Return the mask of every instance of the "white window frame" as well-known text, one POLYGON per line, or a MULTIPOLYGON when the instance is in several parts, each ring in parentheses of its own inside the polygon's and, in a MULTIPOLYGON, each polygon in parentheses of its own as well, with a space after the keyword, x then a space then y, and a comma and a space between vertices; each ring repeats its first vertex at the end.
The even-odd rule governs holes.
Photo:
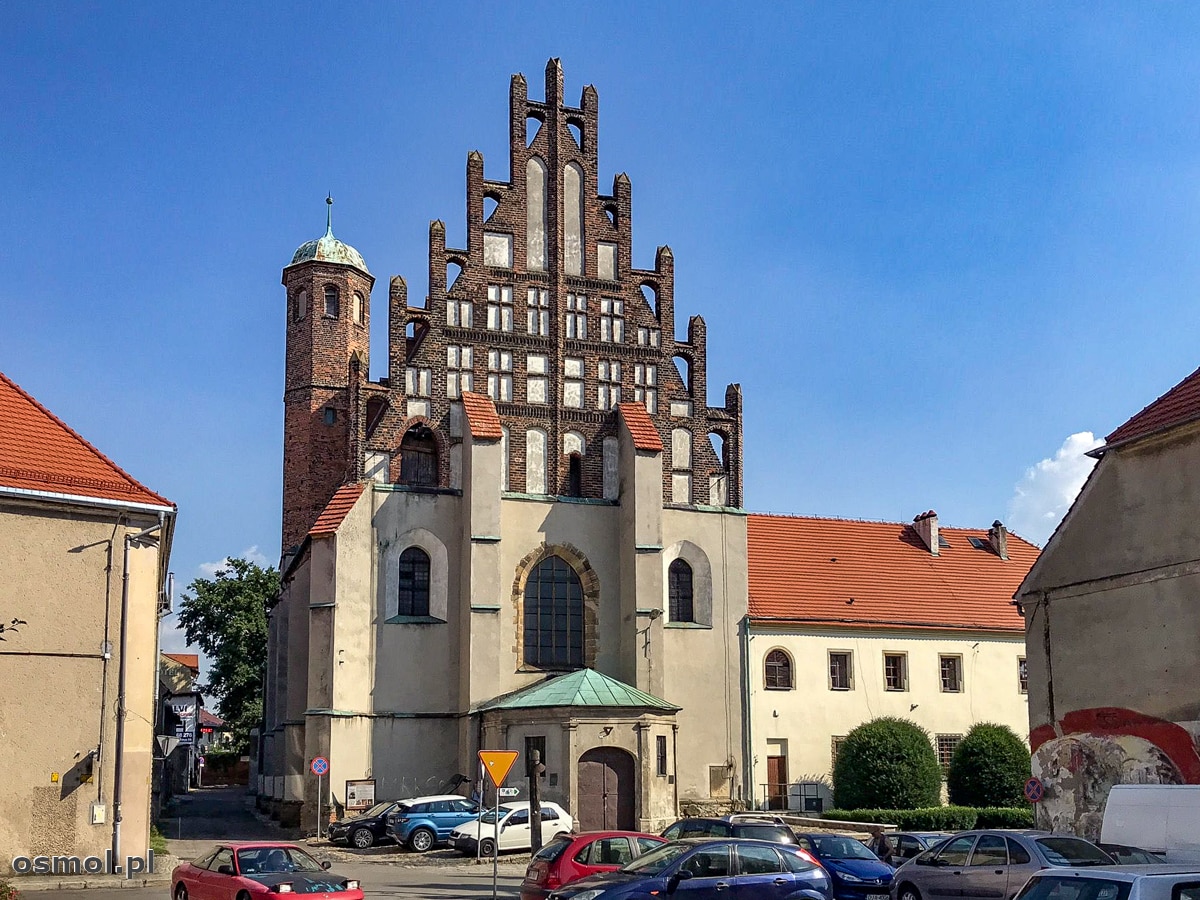
POLYGON ((488 352, 488 370, 487 385, 488 395, 494 402, 512 402, 513 392, 513 379, 512 375, 513 363, 511 351, 492 348, 488 352))
POLYGON ((432 371, 428 368, 407 367, 405 374, 405 394, 410 397, 431 397, 431 379, 432 371))
POLYGON ((463 391, 473 391, 473 347, 465 345, 447 345, 447 372, 446 387, 447 397, 451 399, 458 399, 463 391))
POLYGON ((613 410, 621 399, 621 362, 616 360, 600 360, 597 364, 597 375, 598 379, 597 392, 597 408, 601 410, 613 410))
POLYGON ((567 296, 565 328, 567 339, 587 340, 587 299, 586 295, 568 291, 567 296))
POLYGON ((548 355, 544 354, 528 353, 526 359, 526 399, 528 403, 535 405, 544 405, 549 403, 548 355), (534 399, 532 388, 536 385, 541 385, 541 399, 534 399))
POLYGON ((513 288, 507 285, 489 284, 487 290, 487 329, 491 331, 512 332, 514 315, 513 304, 513 288))
POLYGON ((469 328, 473 327, 473 304, 469 299, 447 298, 447 326, 469 328))
POLYGON ((527 319, 528 333, 537 336, 549 336, 549 319, 550 315, 549 300, 549 291, 541 288, 529 287, 527 293, 527 306, 528 310, 527 319))
POLYGON ((650 414, 657 414, 657 365, 653 364, 636 363, 635 368, 635 375, 634 400, 643 403, 650 414))
POLYGON ((600 301, 600 338, 601 342, 624 343, 624 302, 617 298, 602 297, 600 301))
POLYGON ((585 363, 582 358, 574 357, 565 357, 564 362, 563 399, 563 406, 569 408, 583 408, 585 390, 584 369, 585 363), (576 387, 577 402, 572 401, 568 395, 568 386, 576 387))

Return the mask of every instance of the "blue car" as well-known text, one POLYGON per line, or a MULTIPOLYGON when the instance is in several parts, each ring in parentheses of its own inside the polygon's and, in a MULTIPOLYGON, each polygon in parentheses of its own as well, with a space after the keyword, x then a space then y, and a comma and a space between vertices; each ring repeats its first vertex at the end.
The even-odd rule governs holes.
POLYGON ((812 854, 828 872, 832 880, 832 889, 835 900, 889 900, 894 871, 891 866, 883 862, 860 841, 853 837, 833 834, 813 833, 797 834, 799 846, 812 854))
POLYGON ((405 845, 414 852, 426 852, 437 844, 446 842, 456 827, 479 817, 481 810, 475 802, 458 795, 437 795, 401 801, 387 819, 387 830, 397 843, 405 845))
POLYGON ((826 872, 803 857, 794 846, 759 840, 728 838, 693 838, 678 840, 650 850, 617 871, 587 877, 552 892, 547 900, 630 900, 636 898, 673 896, 698 900, 727 900, 732 896, 754 900, 831 900, 830 880, 826 872))

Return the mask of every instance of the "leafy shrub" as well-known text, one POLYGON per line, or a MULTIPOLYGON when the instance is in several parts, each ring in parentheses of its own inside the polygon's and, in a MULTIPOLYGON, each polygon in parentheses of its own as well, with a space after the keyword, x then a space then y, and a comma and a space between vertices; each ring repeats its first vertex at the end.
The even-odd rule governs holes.
POLYGON ((979 809, 976 827, 981 829, 1010 828, 1026 829, 1035 827, 1033 808, 1027 805, 1022 807, 1002 808, 992 807, 979 809))
POLYGON ((839 748, 833 774, 835 806, 840 809, 872 808, 906 810, 936 806, 940 801, 941 771, 927 733, 913 722, 885 716, 860 725, 848 734, 839 748))
POLYGON ((0 878, 0 900, 17 900, 18 896, 18 890, 6 881, 0 878))
POLYGON ((978 810, 962 807, 946 806, 898 810, 878 809, 830 810, 823 813, 821 817, 831 820, 895 825, 902 831, 960 831, 977 827, 978 810))
POLYGON ((1017 808, 1024 806, 1023 787, 1030 776, 1030 753, 1024 743, 1008 726, 994 723, 979 723, 972 727, 964 737, 953 754, 947 777, 948 792, 951 803, 980 808, 1000 807, 1017 808))
MULTIPOLYGON (((157 854, 166 854, 168 849, 166 839, 159 829, 157 825, 152 825, 150 830, 149 843, 151 849, 157 854)), ((0 900, 3 900, 3 895, 0 893, 0 900)))

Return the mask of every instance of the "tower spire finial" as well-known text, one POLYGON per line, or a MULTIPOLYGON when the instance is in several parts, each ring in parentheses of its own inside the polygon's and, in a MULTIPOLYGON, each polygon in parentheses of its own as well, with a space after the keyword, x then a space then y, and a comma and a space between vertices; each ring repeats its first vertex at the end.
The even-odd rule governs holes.
POLYGON ((327 234, 332 236, 332 206, 334 202, 330 192, 327 196, 327 234))

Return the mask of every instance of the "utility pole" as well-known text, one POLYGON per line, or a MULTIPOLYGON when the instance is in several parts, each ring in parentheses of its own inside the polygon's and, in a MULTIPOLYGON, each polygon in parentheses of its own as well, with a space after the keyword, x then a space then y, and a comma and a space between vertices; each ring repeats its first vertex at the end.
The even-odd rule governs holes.
POLYGON ((540 812, 539 781, 541 774, 545 772, 546 766, 540 762, 540 751, 535 749, 529 751, 528 766, 529 790, 529 811, 531 830, 531 855, 537 852, 542 846, 542 818, 540 812))

